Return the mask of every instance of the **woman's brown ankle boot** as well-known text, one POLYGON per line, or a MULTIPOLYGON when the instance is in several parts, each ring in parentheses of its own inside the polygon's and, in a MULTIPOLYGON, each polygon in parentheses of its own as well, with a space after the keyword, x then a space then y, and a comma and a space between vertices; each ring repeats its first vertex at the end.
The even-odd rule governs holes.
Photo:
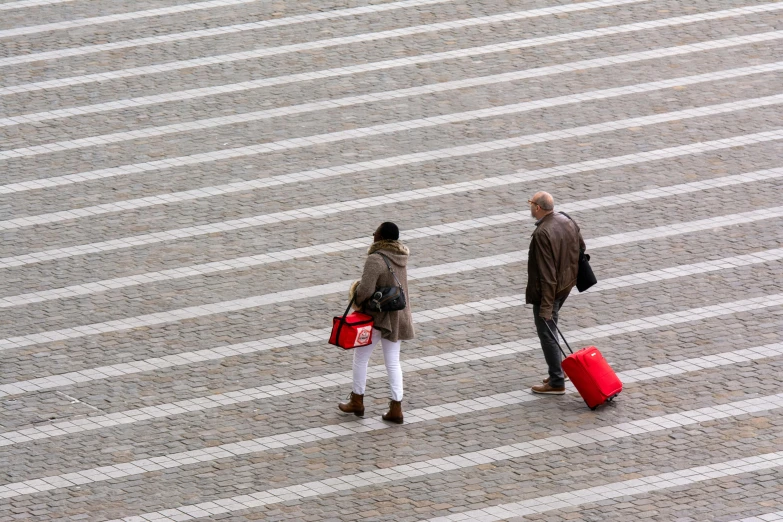
POLYGON ((342 411, 346 413, 353 413, 357 416, 362 417, 364 414, 363 395, 359 395, 351 392, 348 403, 339 403, 338 408, 342 411))
POLYGON ((403 424, 403 414, 401 405, 401 401, 397 401, 391 400, 389 404, 389 411, 381 417, 385 421, 392 422, 398 424, 403 424))

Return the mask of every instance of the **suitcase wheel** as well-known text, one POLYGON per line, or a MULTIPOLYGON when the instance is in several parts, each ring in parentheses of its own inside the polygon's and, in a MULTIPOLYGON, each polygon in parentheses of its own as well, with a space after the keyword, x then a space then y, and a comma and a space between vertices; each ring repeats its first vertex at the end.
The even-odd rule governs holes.
POLYGON ((591 412, 592 411, 595 411, 597 408, 597 406, 593 407, 590 407, 591 412))

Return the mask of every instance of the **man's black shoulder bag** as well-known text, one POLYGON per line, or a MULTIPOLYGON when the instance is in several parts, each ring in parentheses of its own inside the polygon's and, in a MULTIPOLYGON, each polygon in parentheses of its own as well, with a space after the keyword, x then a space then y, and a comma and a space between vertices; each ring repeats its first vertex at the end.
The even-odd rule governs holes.
MULTIPOLYGON (((597 283, 597 280, 589 263, 590 255, 586 254, 584 250, 580 248, 577 279, 576 287, 580 293, 585 291, 597 283)), ((576 222, 569 215, 564 212, 558 212, 571 220, 576 226, 576 222)))
POLYGON ((388 269, 392 274, 394 279, 397 284, 396 286, 377 288, 374 294, 364 303, 364 307, 370 310, 384 312, 397 311, 405 309, 406 305, 406 299, 402 285, 395 274, 387 257, 379 252, 375 252, 382 257, 388 269))

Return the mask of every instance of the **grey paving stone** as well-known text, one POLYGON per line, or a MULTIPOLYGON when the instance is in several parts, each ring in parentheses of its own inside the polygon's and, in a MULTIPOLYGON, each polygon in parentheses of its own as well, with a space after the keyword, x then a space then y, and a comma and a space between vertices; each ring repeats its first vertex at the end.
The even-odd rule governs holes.
MULTIPOLYGON (((537 68, 780 30, 779 10, 627 32, 419 63, 416 56, 762 4, 737 0, 711 0, 695 5, 677 0, 651 1, 382 39, 224 63, 2 95, 2 118, 145 97, 368 63, 366 71, 141 105, 3 127, 0 151, 537 68), (407 65, 377 70, 374 62, 411 57, 407 65)), ((108 520, 538 439, 781 393, 781 358, 773 356, 628 383, 617 401, 593 413, 573 394, 222 458, 3 498, 0 520, 108 520)), ((87 430, 77 426, 110 415, 350 370, 350 354, 320 342, 306 343, 60 386, 0 396, 0 435, 36 427, 43 438, 1 446, 0 498, 4 485, 78 472, 97 478, 96 468, 322 427, 332 429, 352 419, 335 409, 350 387, 340 384, 87 430), (51 436, 66 421, 78 432, 51 436)), ((369 236, 380 221, 395 220, 406 230, 527 210, 525 202, 536 189, 547 189, 563 204, 781 167, 782 144, 773 140, 471 191, 40 262, 0 270, 3 297, 369 236)), ((376 196, 776 130, 780 127, 781 105, 768 105, 455 157, 425 161, 2 231, 1 258, 376 196)), ((226 513, 198 513, 209 520, 420 520, 780 450, 783 439, 780 411, 767 410, 553 452, 531 455, 247 509, 232 503, 226 513)), ((381 135, 0 195, 0 221, 600 123, 780 94, 781 73, 767 72, 381 135)), ((779 62, 782 41, 769 40, 523 79, 308 112, 18 158, 0 157, 3 185, 252 145, 779 62)), ((196 318, 2 350, 0 386, 96 369, 326 327, 346 303, 343 291, 196 318)), ((357 277, 365 254, 358 249, 162 281, 2 308, 0 339, 343 281, 357 277)), ((430 5, 2 66, 4 87, 199 58, 482 16, 570 4, 559 0, 452 0, 430 5)), ((571 296, 562 313, 565 331, 783 293, 782 262, 777 260, 571 296)), ((713 520, 723 522, 780 510, 780 467, 531 515, 525 520, 713 520)), ((780 305, 597 338, 593 341, 620 372, 782 342, 783 312, 780 305)), ((3 38, 2 58, 387 3, 380 0, 307 2, 258 2, 3 38)), ((593 248, 593 263, 600 280, 748 254, 783 246, 783 217, 593 248)), ((781 177, 574 212, 589 242, 599 237, 781 206, 781 177)), ((405 411, 526 389, 540 380, 546 369, 538 348, 405 372, 405 411)), ((416 340, 403 343, 403 361, 535 337, 530 308, 520 306, 420 323, 416 340)), ((525 250, 533 220, 518 221, 410 240, 412 269, 525 250)), ((525 262, 411 280, 413 312, 524 292, 525 262)), ((192 3, 185 0, 118 2, 77 0, 2 11, 1 30, 192 3)), ((367 417, 376 419, 386 408, 387 379, 372 378, 367 389, 367 417)))

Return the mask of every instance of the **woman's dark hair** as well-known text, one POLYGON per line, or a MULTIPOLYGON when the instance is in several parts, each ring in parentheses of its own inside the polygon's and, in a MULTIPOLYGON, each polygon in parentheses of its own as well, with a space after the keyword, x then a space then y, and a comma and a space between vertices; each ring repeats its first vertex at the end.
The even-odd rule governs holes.
POLYGON ((378 229, 381 239, 390 240, 399 240, 399 229, 395 223, 389 222, 383 222, 378 229))

